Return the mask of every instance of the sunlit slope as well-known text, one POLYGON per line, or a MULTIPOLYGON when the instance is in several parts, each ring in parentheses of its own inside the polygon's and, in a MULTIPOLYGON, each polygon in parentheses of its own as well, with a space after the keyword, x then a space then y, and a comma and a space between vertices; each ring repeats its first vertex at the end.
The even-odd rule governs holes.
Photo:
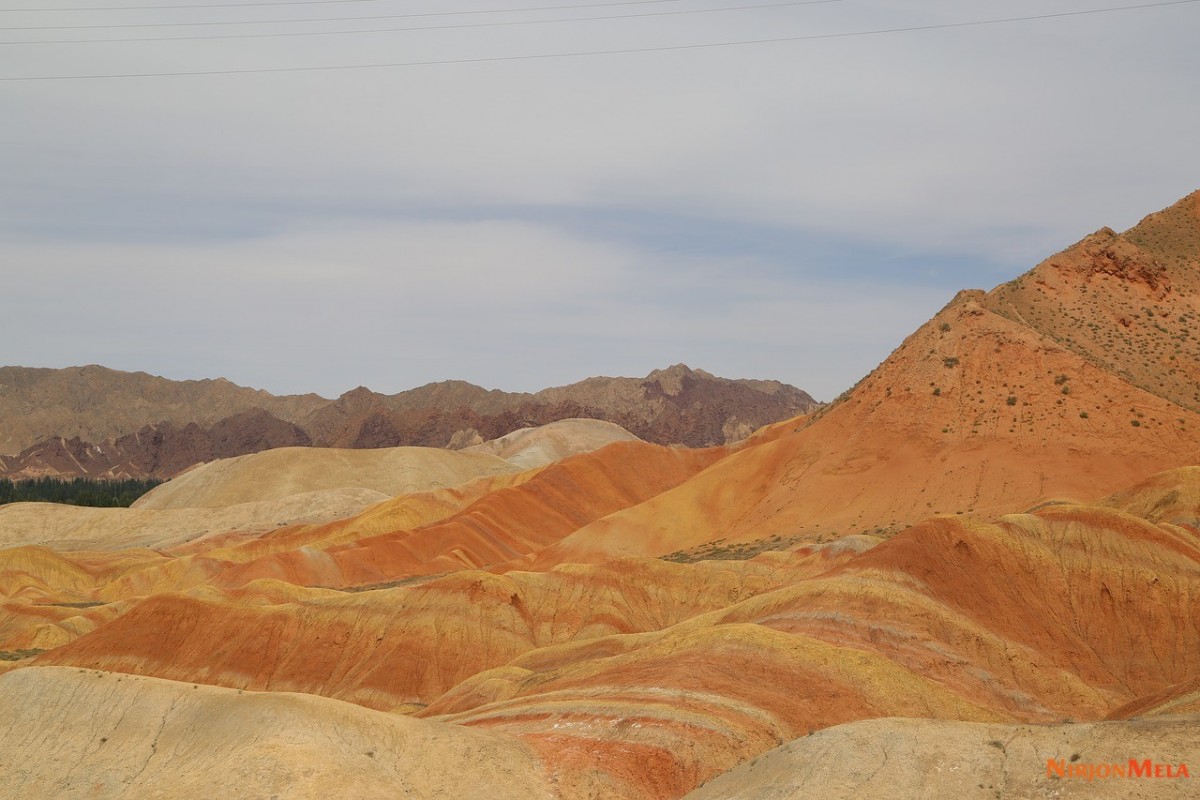
POLYGON ((614 423, 592 419, 567 419, 536 427, 523 428, 496 439, 467 448, 467 452, 491 453, 523 468, 531 468, 545 465, 570 456, 593 451, 617 441, 633 441, 639 438, 614 423))
POLYGON ((280 499, 297 494, 330 489, 357 488, 368 489, 390 496, 456 485, 477 477, 518 471, 518 467, 489 454, 446 451, 436 448, 399 447, 370 450, 353 450, 310 448, 279 448, 249 455, 215 461, 194 468, 149 492, 134 505, 138 508, 160 510, 178 508, 218 508, 241 503, 280 499))
POLYGON ((0 798, 80 800, 99 798, 276 798, 280 800, 325 800, 335 798, 438 800, 445 798, 533 800, 554 797, 539 763, 526 746, 507 737, 383 713, 320 697, 275 693, 253 693, 146 678, 62 668, 17 669, 0 677, 0 798))
POLYGON ((692 548, 714 540, 747 541, 774 536, 814 539, 859 532, 890 533, 935 513, 992 513, 1031 506, 1049 497, 1093 498, 1162 470, 1189 464, 1200 450, 1200 416, 1129 384, 1038 333, 983 308, 974 296, 965 293, 909 338, 892 356, 830 411, 758 445, 743 448, 676 489, 584 529, 538 555, 535 566, 572 561, 594 561, 621 555, 659 555, 692 548))
POLYGON ((389 495, 367 488, 342 488, 306 492, 275 499, 240 503, 214 508, 95 508, 46 503, 17 503, 0 506, 0 547, 40 545, 62 550, 116 550, 141 547, 172 548, 212 535, 235 531, 252 532, 257 536, 268 530, 299 523, 315 523, 354 515, 374 504, 389 499, 389 495))
POLYGON ((377 708, 409 710, 420 708, 476 673, 502 665, 531 650, 569 641, 587 641, 610 635, 655 630, 822 571, 854 554, 852 548, 841 547, 812 553, 782 554, 750 562, 710 562, 698 565, 670 564, 655 560, 615 562, 604 566, 567 566, 545 573, 513 573, 502 576, 469 570, 406 587, 355 593, 307 589, 272 581, 259 581, 233 591, 198 590, 187 594, 162 594, 146 599, 109 624, 37 659, 38 664, 64 664, 257 690, 300 691, 330 696, 377 708))
POLYGON ((687 796, 686 800, 989 800, 1000 798, 1064 798, 1114 800, 1135 797, 1151 800, 1183 800, 1194 796, 1194 779, 1145 778, 1122 779, 1068 776, 1066 764, 1082 770, 1086 765, 1119 765, 1127 770, 1130 760, 1152 760, 1177 772, 1180 764, 1187 764, 1190 774, 1200 759, 1200 739, 1196 735, 1200 716, 1182 718, 1081 724, 1009 725, 910 719, 879 719, 844 724, 795 740, 711 781, 687 796), (1064 764, 1064 778, 1047 774, 1047 761, 1064 764))
POLYGON ((547 546, 587 524, 680 484, 720 457, 722 450, 688 450, 633 441, 618 443, 526 473, 506 475, 461 487, 457 495, 407 496, 364 512, 369 524, 352 519, 319 528, 288 530, 209 550, 192 546, 184 556, 126 577, 99 590, 98 597, 113 598, 181 589, 204 583, 233 587, 264 577, 310 586, 346 587, 383 584, 408 577, 482 567, 507 562, 547 546), (408 522, 421 522, 423 512, 412 518, 414 501, 418 509, 433 502, 435 508, 450 511, 456 503, 462 509, 445 516, 430 512, 424 523, 409 527, 408 522))
POLYGON ((456 686, 421 714, 520 734, 556 763, 572 763, 581 775, 606 764, 603 785, 617 796, 672 797, 761 750, 813 730, 868 717, 901 716, 983 721, 1096 720, 1131 702, 1200 676, 1200 542, 1195 528, 1156 524, 1110 507, 1061 505, 990 522, 944 517, 920 524, 824 573, 657 632, 538 649, 456 686), (664 788, 663 774, 677 782, 664 788))
POLYGON ((774 536, 816 538, 856 532, 891 533, 935 513, 1000 513, 1055 498, 1093 498, 1161 471, 1194 463, 1200 444, 1200 416, 1194 396, 1200 383, 1196 320, 1200 312, 1200 192, 1120 235, 1101 231, 992 292, 965 291, 897 348, 888 359, 830 408, 774 428, 691 482, 642 506, 596 524, 538 556, 535 566, 636 554, 659 555, 699 547, 716 540, 739 542, 774 536))
POLYGON ((1035 329, 1135 385, 1194 411, 1200 410, 1200 192, 1195 192, 1171 207, 1151 215, 1121 235, 1105 228, 1040 264, 1030 272, 991 291, 984 301, 989 308, 1035 329))
MULTIPOLYGON (((185 593, 162 593, 118 606, 73 610, 82 634, 33 658, 32 664, 92 668, 243 689, 310 693, 515 736, 537 755, 562 797, 675 798, 757 754, 815 730, 863 719, 892 716, 1007 723, 1104 719, 1140 701, 1187 710, 1200 672, 1200 541, 1194 521, 1200 514, 1200 468, 1164 472, 1092 505, 1056 504, 991 520, 952 515, 930 519, 885 541, 854 536, 741 561, 678 563, 636 558, 602 565, 564 565, 541 572, 464 571, 385 589, 348 593, 260 579, 227 589, 199 585, 185 593)), ((535 497, 603 474, 610 450, 663 451, 634 441, 544 468, 519 484, 490 493, 461 512, 551 480, 535 497)), ((47 626, 65 625, 61 607, 47 616, 47 626)))

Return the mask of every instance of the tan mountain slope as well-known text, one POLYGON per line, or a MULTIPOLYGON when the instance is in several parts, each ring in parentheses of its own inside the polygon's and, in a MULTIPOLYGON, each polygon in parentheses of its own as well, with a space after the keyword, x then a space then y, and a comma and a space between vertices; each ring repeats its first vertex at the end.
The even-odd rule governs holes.
POLYGON ((358 448, 409 445, 458 447, 464 440, 497 438, 520 428, 547 424, 561 419, 586 417, 616 423, 644 440, 662 444, 683 444, 695 447, 719 445, 740 440, 759 426, 800 414, 818 405, 808 394, 778 381, 728 380, 681 364, 638 378, 597 377, 531 394, 488 391, 460 381, 445 381, 387 397, 359 387, 301 421, 318 445, 358 448))
POLYGON ((518 471, 517 467, 493 455, 460 453, 433 448, 391 448, 375 450, 353 450, 302 448, 278 448, 260 453, 212 462, 197 467, 152 490, 134 504, 135 508, 160 510, 182 508, 214 508, 241 503, 280 499, 297 494, 330 489, 356 488, 367 489, 389 496, 460 484, 477 477, 518 471))
POLYGON ((522 428, 497 439, 467 447, 464 451, 490 453, 526 469, 545 465, 570 456, 592 451, 617 441, 632 441, 638 438, 614 423, 591 419, 568 419, 533 428, 522 428))
MULTIPOLYGON (((407 497, 368 510, 363 517, 319 528, 285 529, 269 535, 238 540, 219 538, 180 550, 180 557, 122 577, 113 583, 99 587, 97 597, 111 599, 186 588, 204 583, 232 587, 265 577, 303 585, 345 587, 381 584, 416 576, 498 565, 537 550, 604 516, 640 502, 691 477, 719 457, 722 451, 667 448, 638 441, 620 442, 519 475, 504 475, 490 482, 464 485, 461 494, 407 497)), ((490 459, 515 469, 494 456, 436 451, 450 457, 490 459)))
POLYGON ((313 800, 335 798, 438 800, 447 796, 474 800, 536 800, 553 796, 538 762, 527 747, 507 737, 383 713, 319 697, 278 693, 253 693, 146 678, 60 668, 17 669, 0 677, 0 798, 58 798, 62 800, 139 800, 211 797, 313 800))
MULTIPOLYGON (((451 486, 406 493, 394 499, 372 489, 341 489, 310 492, 274 500, 215 508, 153 510, 157 498, 146 498, 133 510, 81 508, 38 504, 0 508, 0 542, 47 544, 62 550, 93 549, 112 550, 121 547, 150 546, 180 554, 206 553, 208 558, 241 562, 302 547, 327 547, 375 534, 414 529, 454 514, 490 492, 527 481, 534 473, 503 472, 451 486)), ((541 462, 579 452, 589 452, 610 442, 634 439, 617 426, 594 420, 571 420, 523 431, 488 445, 514 461, 541 462)))
POLYGON ((719 445, 742 439, 757 427, 794 416, 818 405, 806 392, 775 381, 730 380, 679 365, 639 378, 596 378, 531 394, 487 390, 458 380, 436 383, 388 396, 360 387, 332 401, 313 395, 282 397, 236 386, 224 380, 177 382, 151 376, 93 367, 48 370, 0 367, 0 476, 19 478, 39 475, 166 478, 199 461, 246 454, 271 447, 301 445, 363 449, 400 446, 459 447, 508 435, 517 430, 573 418, 601 419, 625 427, 649 442, 695 446, 719 445))
POLYGON ((316 395, 275 396, 263 391, 241 387, 223 379, 187 381, 175 381, 140 372, 130 373, 93 365, 60 369, 0 367, 0 454, 18 453, 44 437, 80 438, 93 443, 136 432, 143 427, 166 420, 181 423, 193 422, 208 427, 227 417, 256 408, 265 409, 281 419, 292 421, 329 401, 316 395))
POLYGON ((142 508, 95 508, 46 503, 17 503, 0 506, 0 547, 42 545, 63 551, 82 550, 114 550, 143 547, 172 548, 206 536, 234 531, 251 532, 255 534, 300 522, 315 523, 348 517, 389 498, 386 494, 370 489, 353 487, 304 492, 277 499, 238 503, 222 507, 142 508))
MULTIPOLYGON (((454 487, 407 494, 392 499, 368 489, 329 490, 290 496, 282 500, 240 504, 223 508, 141 509, 98 509, 48 504, 13 504, 0 509, 0 545, 11 549, 0 549, 0 597, 38 604, 94 601, 98 594, 110 600, 182 589, 219 579, 221 573, 235 565, 305 548, 322 549, 395 530, 413 530, 450 517, 493 491, 523 483, 536 474, 535 470, 484 477, 454 487), (60 578, 65 569, 73 576, 69 582, 60 578), (44 546, 21 547, 26 544, 55 546, 61 554, 44 546), (154 550, 129 550, 135 547, 150 547, 154 550)), ((84 631, 48 622, 36 632, 60 644, 84 631)), ((0 650, 28 645, 9 643, 28 638, 24 633, 6 639, 0 630, 0 650)), ((42 604, 37 611, 24 606, 20 613, 36 616, 48 613, 42 604)), ((15 614, 19 603, 6 607, 15 614)))
POLYGON ((1195 772, 1200 761, 1199 715, 1127 722, 1044 725, 1009 725, 913 719, 879 719, 850 723, 819 731, 769 752, 717 778, 686 796, 686 800, 993 800, 1011 798, 1055 800, 1116 800, 1133 797, 1149 800, 1181 800, 1195 796, 1195 772), (1187 765, 1191 778, 1173 778, 1140 776, 1146 759, 1177 774, 1181 763, 1187 765), (1137 762, 1139 773, 1133 778, 1112 777, 1112 764, 1129 772, 1130 760, 1137 762), (1057 777, 1060 765, 1065 777, 1057 777))
POLYGON ((507 487, 519 486, 535 476, 538 469, 482 477, 454 486, 404 494, 383 500, 358 513, 323 523, 292 525, 265 533, 233 529, 228 532, 172 548, 173 555, 201 554, 205 557, 241 563, 274 554, 306 547, 324 548, 376 535, 402 530, 414 530, 450 517, 491 493, 507 487))

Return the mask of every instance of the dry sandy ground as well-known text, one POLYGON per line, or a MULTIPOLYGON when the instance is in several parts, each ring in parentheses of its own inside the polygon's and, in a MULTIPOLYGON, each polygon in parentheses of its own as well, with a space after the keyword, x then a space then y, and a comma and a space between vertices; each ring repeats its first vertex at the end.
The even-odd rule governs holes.
POLYGON ((911 719, 877 719, 851 723, 819 731, 768 752, 719 777, 686 796, 686 800, 954 800, 1092 799, 1141 798, 1148 800, 1197 797, 1200 766, 1199 716, 1186 716, 1085 724, 1011 725, 911 719), (1090 765, 1128 765, 1130 759, 1150 759, 1176 772, 1180 763, 1187 764, 1191 778, 1096 778, 1047 775, 1049 759, 1083 771, 1090 765))
POLYGON ((20 669, 0 675, 0 798, 75 800, 246 798, 281 800, 392 799, 534 800, 551 797, 541 766, 526 746, 509 737, 374 711, 326 698, 286 693, 257 693, 87 670, 49 667, 20 669))

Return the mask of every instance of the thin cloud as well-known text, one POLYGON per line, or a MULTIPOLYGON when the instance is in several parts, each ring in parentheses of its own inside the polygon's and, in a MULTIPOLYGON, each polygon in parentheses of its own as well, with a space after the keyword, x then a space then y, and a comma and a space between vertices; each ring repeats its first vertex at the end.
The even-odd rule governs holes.
MULTIPOLYGON (((1200 108, 1192 99, 1200 58, 1190 33, 1200 5, 1019 24, 721 50, 349 73, 209 77, 151 81, 0 85, 8 125, 0 127, 0 249, 17 278, 0 309, 26 337, 9 337, 4 361, 158 369, 178 377, 217 375, 279 391, 338 392, 362 382, 391 392, 427 380, 461 377, 503 388, 536 388, 600 372, 633 374, 680 360, 718 372, 787 379, 824 397, 834 396, 882 359, 903 335, 962 287, 991 287, 1104 224, 1121 229, 1200 186, 1191 165, 1200 108), (1114 50, 1139 53, 1138 59, 1096 57, 1114 50)), ((468 57, 572 49, 632 47, 951 22, 971 16, 960 2, 854 2, 644 20, 291 40, 0 47, 0 74, 216 68, 468 57)), ((192 9, 159 14, 164 21, 233 19, 228 10, 192 9)), ((72 24, 81 14, 17 16, 10 24, 72 24)), ((1004 7, 1006 16, 1048 12, 1046 4, 1023 0, 1004 7)), ((1050 12, 1095 8, 1082 0, 1059 0, 1050 12)), ((145 22, 143 13, 103 18, 145 22)), ((279 20, 305 15, 279 7, 279 20)))

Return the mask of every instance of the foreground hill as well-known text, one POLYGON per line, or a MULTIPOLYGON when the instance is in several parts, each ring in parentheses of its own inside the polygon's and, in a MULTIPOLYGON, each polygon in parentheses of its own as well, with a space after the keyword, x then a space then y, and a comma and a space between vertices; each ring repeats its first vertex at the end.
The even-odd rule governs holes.
POLYGON ((728 380, 678 364, 642 378, 596 378, 531 394, 490 391, 459 381, 442 382, 388 396, 360 387, 331 402, 313 395, 278 397, 221 381, 180 382, 94 367, 63 370, 0 369, 0 454, 0 477, 74 476, 168 478, 197 463, 280 447, 313 445, 354 449, 411 446, 463 449, 525 429, 576 417, 611 422, 650 442, 701 447, 741 440, 760 426, 795 416, 818 405, 807 393, 774 381, 728 380))
POLYGON ((688 794, 686 800, 984 800, 1019 798, 1120 800, 1133 797, 1183 800, 1194 796, 1194 765, 1200 764, 1200 740, 1195 736, 1200 717, 1189 716, 1122 722, 1044 725, 1006 725, 910 719, 882 719, 851 723, 819 731, 763 755, 688 794), (1111 777, 1113 764, 1128 771, 1131 759, 1141 767, 1146 760, 1175 774, 1186 763, 1192 778, 1137 777, 1111 777), (1065 777, 1047 769, 1050 761, 1062 765, 1065 777), (1079 770, 1078 777, 1071 777, 1070 768, 1079 770))
POLYGON ((336 798, 436 800, 449 796, 479 800, 534 800, 553 797, 537 760, 527 747, 507 737, 367 710, 360 707, 307 695, 254 693, 87 671, 41 668, 0 675, 0 798, 171 798, 228 797, 318 800, 336 798))
MULTIPOLYGON (((195 584, 183 594, 159 585, 152 596, 81 609, 7 606, 8 651, 38 646, 26 636, 60 622, 60 644, 21 664, 96 669, 246 690, 303 692, 512 737, 536 753, 563 798, 673 798, 769 749, 807 733, 856 720, 893 716, 1013 724, 1103 720, 1145 699, 1158 706, 1200 677, 1200 467, 1162 474, 1093 505, 1058 504, 989 521, 956 517, 933 518, 886 541, 860 536, 739 560, 677 563, 635 558, 597 566, 563 565, 543 573, 462 571, 394 587, 348 593, 259 579, 229 589, 195 584)), ((95 563, 85 558, 76 567, 81 588, 95 563)), ((433 525, 429 538, 445 547, 447 527, 433 525)), ((499 492, 503 496, 531 485, 537 478, 499 492)), ((485 514, 468 523, 464 530, 487 523, 485 514)), ((287 580, 310 580, 296 571, 287 580)))

